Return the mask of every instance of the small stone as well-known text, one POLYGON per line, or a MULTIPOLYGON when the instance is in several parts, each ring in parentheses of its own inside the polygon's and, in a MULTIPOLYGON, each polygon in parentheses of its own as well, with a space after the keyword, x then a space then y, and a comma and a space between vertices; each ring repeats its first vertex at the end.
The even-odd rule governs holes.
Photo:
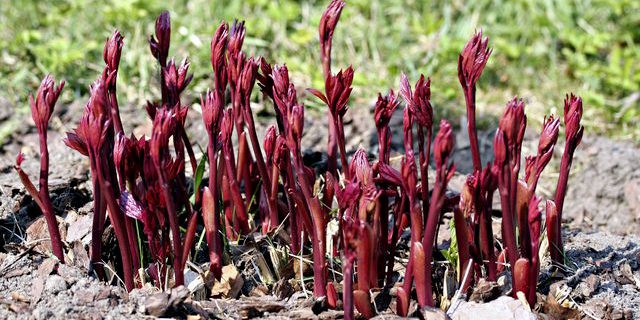
POLYGON ((416 319, 418 318, 406 317, 401 317, 397 315, 393 314, 380 314, 370 319, 373 320, 392 320, 411 319, 416 319))
POLYGON ((95 300, 105 300, 111 296, 111 292, 110 288, 100 288, 96 294, 95 292, 95 300))
POLYGON ((312 308, 313 313, 317 315, 328 309, 327 301, 326 297, 321 297, 319 298, 314 300, 314 302, 312 308))
POLYGON ((51 319, 54 315, 53 315, 52 311, 45 307, 46 308, 36 308, 31 314, 34 319, 39 320, 51 319))
POLYGON ((501 286, 496 282, 491 282, 481 278, 478 283, 473 289, 473 291, 470 297, 470 301, 483 302, 487 302, 495 299, 501 295, 501 286))
POLYGON ((95 291, 88 289, 82 289, 77 291, 76 291, 74 295, 74 299, 80 304, 89 304, 95 301, 96 301, 95 296, 95 291))
POLYGON ((450 315, 452 320, 473 319, 503 319, 507 320, 512 319, 529 319, 533 320, 537 319, 530 309, 521 302, 510 297, 502 296, 497 299, 487 303, 467 302, 463 301, 454 308, 449 310, 450 315))
POLYGON ((260 284, 258 285, 257 285, 250 291, 248 296, 255 297, 262 297, 269 294, 269 288, 264 285, 260 284))
POLYGON ((162 292, 147 298, 145 302, 145 310, 146 314, 156 317, 160 317, 165 314, 169 306, 169 294, 165 292, 162 292))
POLYGON ((581 292, 583 296, 587 297, 591 297, 596 291, 600 285, 600 280, 598 276, 594 275, 590 275, 581 283, 580 287, 582 290, 581 292))
POLYGON ((89 257, 87 252, 84 247, 84 246, 81 241, 77 240, 71 244, 73 255, 73 265, 81 269, 87 269, 89 265, 89 257))
POLYGON ((624 318, 624 314, 622 310, 615 308, 617 309, 613 309, 611 313, 611 319, 614 320, 623 320, 624 318))
POLYGON ((634 284, 635 282, 633 272, 629 263, 625 262, 626 263, 621 264, 618 271, 616 272, 615 273, 616 277, 616 281, 620 284, 624 285, 627 284, 634 284))
POLYGON ((88 216, 83 216, 76 219, 70 222, 67 233, 66 242, 71 243, 77 240, 81 240, 87 235, 91 232, 92 226, 92 217, 87 215, 88 216))
POLYGON ((41 278, 45 278, 49 276, 58 264, 58 260, 54 258, 50 258, 45 260, 39 265, 37 272, 39 277, 41 278))
POLYGON ((450 319, 442 309, 429 307, 425 307, 421 309, 420 310, 420 314, 422 319, 435 320, 446 320, 450 319))
POLYGON ((640 179, 634 179, 636 180, 627 181, 624 186, 625 199, 631 210, 635 215, 636 219, 640 219, 640 179))
POLYGON ((71 285, 75 283, 83 276, 79 271, 79 270, 70 266, 66 264, 62 264, 58 265, 57 273, 64 278, 67 283, 71 285))
POLYGON ((185 286, 181 285, 171 290, 168 302, 170 306, 176 308, 178 307, 187 300, 190 296, 190 292, 185 286))
POLYGON ((497 279, 497 283, 500 288, 502 295, 507 295, 511 290, 512 285, 511 283, 511 279, 510 275, 502 275, 497 279))
POLYGON ((46 292, 50 294, 56 294, 67 289, 68 287, 66 281, 61 276, 57 275, 51 275, 46 281, 45 288, 45 292, 46 292))
POLYGON ((278 280, 275 284, 273 289, 274 295, 283 300, 287 299, 292 296, 295 291, 293 287, 289 281, 285 279, 278 280))
POLYGON ((629 309, 625 309, 624 312, 624 318, 627 319, 633 319, 633 310, 629 309))

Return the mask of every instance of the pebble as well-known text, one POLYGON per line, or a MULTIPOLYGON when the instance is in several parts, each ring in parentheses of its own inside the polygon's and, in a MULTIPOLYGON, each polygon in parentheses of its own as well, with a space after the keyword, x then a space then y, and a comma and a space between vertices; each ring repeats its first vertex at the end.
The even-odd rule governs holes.
POLYGON ((480 303, 463 301, 454 308, 449 310, 451 318, 454 320, 471 319, 506 319, 504 320, 528 319, 535 320, 536 316, 521 302, 510 297, 504 296, 487 303, 480 303))
POLYGON ((57 275, 51 275, 47 280, 45 286, 45 292, 46 292, 50 294, 56 294, 67 289, 68 287, 66 282, 61 276, 57 275))

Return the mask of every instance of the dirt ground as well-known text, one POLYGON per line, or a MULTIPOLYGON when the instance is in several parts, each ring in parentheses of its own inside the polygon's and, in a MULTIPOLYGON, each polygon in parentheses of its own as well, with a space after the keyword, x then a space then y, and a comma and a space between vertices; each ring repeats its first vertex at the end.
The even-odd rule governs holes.
MULTIPOLYGON (((184 288, 166 294, 145 286, 128 294, 120 287, 99 282, 88 275, 88 250, 92 211, 88 161, 62 143, 64 132, 74 128, 82 110, 82 101, 60 108, 53 115, 49 137, 51 160, 50 189, 69 254, 67 264, 59 264, 47 254, 46 228, 34 204, 26 194, 13 169, 16 154, 21 150, 26 156, 23 167, 33 178, 39 169, 37 136, 28 114, 17 116, 23 118, 0 149, 0 318, 33 319, 127 319, 150 318, 156 316, 185 318, 190 314, 203 318, 247 318, 251 317, 325 319, 343 318, 341 311, 326 310, 322 304, 307 297, 301 287, 280 281, 269 285, 253 282, 253 288, 241 288, 239 300, 207 299, 184 288)), ((597 319, 640 319, 640 256, 640 147, 631 143, 587 135, 576 153, 564 214, 568 268, 561 273, 551 273, 550 268, 542 266, 539 303, 544 308, 538 316, 544 318, 560 318, 571 315, 597 319)), ((377 153, 372 111, 366 108, 355 108, 350 111, 346 123, 347 149, 355 151, 358 145, 377 153)), ((326 131, 322 115, 309 112, 303 139, 308 161, 322 163, 326 131)), ((150 122, 145 119, 143 109, 123 108, 122 113, 126 128, 132 128, 135 135, 150 134, 150 122)), ((206 144, 206 138, 199 114, 194 109, 190 112, 188 132, 195 143, 206 144)), ((457 134, 457 152, 455 160, 460 170, 467 171, 469 160, 465 132, 457 134)), ((557 181, 557 164, 551 166, 543 176, 539 189, 544 197, 552 196, 556 186, 545 181, 557 181)), ((484 160, 491 159, 492 129, 480 133, 484 160)), ((259 123, 267 122, 271 117, 269 110, 256 106, 259 123)), ((533 150, 537 134, 527 133, 528 138, 524 150, 533 150)), ((402 120, 397 113, 391 123, 395 130, 401 130, 402 120)), ((249 277, 241 261, 234 261, 242 277, 249 277)), ((0 113, 0 122, 16 116, 9 113, 0 113)), ((401 142, 395 140, 391 145, 401 151, 401 142)), ((380 312, 390 318, 390 307, 380 312)), ((557 146, 555 159, 561 154, 562 146, 557 146)), ((13 108, 5 103, 0 109, 13 108)))

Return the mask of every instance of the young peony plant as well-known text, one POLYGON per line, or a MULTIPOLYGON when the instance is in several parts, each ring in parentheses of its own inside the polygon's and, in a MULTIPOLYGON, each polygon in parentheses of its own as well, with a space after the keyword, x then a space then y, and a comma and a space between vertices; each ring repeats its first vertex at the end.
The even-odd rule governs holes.
MULTIPOLYGON (((344 118, 349 109, 355 69, 351 66, 334 74, 331 70, 332 39, 345 2, 333 0, 321 18, 319 32, 321 66, 325 79, 325 90, 307 89, 328 107, 327 171, 318 173, 304 161, 302 143, 305 133, 305 108, 284 64, 270 64, 263 58, 249 57, 242 48, 246 32, 244 22, 220 23, 211 39, 212 88, 201 96, 200 103, 207 142, 199 165, 186 129, 189 106, 180 99, 192 80, 188 59, 178 64, 170 56, 171 23, 168 11, 156 19, 155 34, 149 38, 150 49, 159 66, 160 98, 147 103, 146 111, 152 123, 151 137, 126 136, 120 116, 116 84, 124 37, 116 30, 104 45, 104 70, 91 87, 91 94, 76 130, 67 134, 66 145, 89 158, 94 204, 90 267, 100 279, 105 280, 102 239, 107 226, 113 226, 121 260, 116 269, 128 291, 148 280, 162 288, 185 284, 184 271, 188 261, 198 259, 193 255, 198 231, 208 248, 209 271, 216 280, 222 277, 222 266, 229 262, 225 244, 260 232, 287 244, 293 255, 312 254, 313 293, 316 298, 327 297, 328 306, 337 308, 340 288, 345 319, 353 319, 356 311, 368 319, 378 313, 370 295, 373 289, 393 287, 400 280, 397 290, 397 315, 409 316, 410 301, 414 295, 420 307, 434 307, 438 301, 433 283, 438 233, 443 213, 453 212, 459 257, 458 272, 461 292, 466 293, 482 277, 494 282, 507 265, 512 274, 513 296, 520 292, 534 306, 540 262, 541 224, 545 221, 553 262, 562 264, 561 218, 572 158, 583 134, 581 98, 570 94, 565 100, 566 143, 561 162, 557 191, 553 200, 536 196, 536 185, 552 157, 561 122, 553 116, 545 117, 536 154, 525 158, 525 170, 521 175, 522 147, 527 120, 523 100, 515 98, 507 103, 494 138, 494 161, 482 166, 476 128, 476 86, 492 52, 488 40, 478 31, 463 49, 458 60, 458 75, 465 99, 473 169, 459 195, 446 190, 456 168, 451 161, 455 142, 452 125, 444 119, 435 127, 429 78, 421 74, 413 88, 407 76, 402 74, 398 91, 378 96, 373 113, 379 144, 377 159, 365 149, 347 150, 344 118), (260 140, 251 105, 256 81, 265 99, 273 101, 275 121, 260 140), (392 166, 391 121, 400 104, 399 95, 404 99, 401 167, 392 166), (403 278, 397 279, 395 269, 403 234, 409 228, 409 258, 403 278), (497 190, 500 201, 502 251, 498 251, 492 223, 492 198, 497 190), (432 150, 436 173, 432 187, 428 181, 432 150), (329 265, 342 267, 343 274, 329 278, 329 265), (328 224, 333 220, 339 226, 336 234, 328 235, 328 224), (329 240, 333 250, 326 252, 329 240)), ((64 262, 64 252, 47 186, 48 167, 47 124, 64 83, 56 87, 52 77, 46 76, 31 103, 32 115, 40 136, 41 172, 38 191, 21 168, 23 157, 18 155, 16 171, 47 220, 54 254, 64 262)))

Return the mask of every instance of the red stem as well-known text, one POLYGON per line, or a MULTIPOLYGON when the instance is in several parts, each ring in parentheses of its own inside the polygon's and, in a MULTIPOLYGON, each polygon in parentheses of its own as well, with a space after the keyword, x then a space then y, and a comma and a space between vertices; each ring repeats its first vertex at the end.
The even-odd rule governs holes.
POLYGON ((110 182, 105 179, 102 170, 99 171, 102 171, 98 173, 99 181, 101 185, 101 191, 105 198, 108 209, 109 217, 114 228, 122 261, 125 287, 130 292, 134 286, 133 277, 133 273, 129 240, 127 236, 121 211, 117 201, 114 196, 114 191, 110 182))
POLYGON ((49 155, 47 143, 47 133, 45 129, 43 132, 39 132, 40 148, 41 155, 40 166, 39 189, 39 194, 42 204, 41 209, 47 223, 48 230, 50 235, 53 254, 64 264, 64 255, 62 242, 53 206, 49 194, 48 182, 49 166, 49 155))
MULTIPOLYGON (((459 264, 460 268, 458 271, 459 280, 462 280, 464 275, 465 269, 470 260, 470 256, 469 247, 470 239, 468 239, 468 233, 467 231, 468 225, 465 218, 463 212, 458 208, 454 208, 454 223, 456 238, 458 246, 459 264)), ((465 282, 461 283, 461 292, 466 294, 471 283, 472 277, 467 277, 465 282)))
POLYGON ((407 197, 403 194, 400 199, 398 203, 396 203, 394 210, 394 219, 395 225, 392 230, 391 238, 389 242, 389 255, 387 260, 386 283, 387 287, 392 284, 392 280, 394 261, 397 243, 398 238, 401 231, 400 228, 402 224, 403 214, 404 208, 407 204, 407 197))
POLYGON ((233 150, 229 141, 223 144, 223 155, 225 162, 226 171, 228 179, 230 191, 231 191, 231 198, 234 202, 236 213, 236 219, 240 229, 241 234, 247 234, 251 231, 248 222, 248 217, 245 204, 241 194, 237 180, 232 177, 237 177, 237 170, 233 158, 233 150))
POLYGON ((483 259, 487 259, 489 261, 485 264, 487 271, 487 279, 490 281, 497 281, 497 270, 495 254, 493 244, 493 235, 491 215, 491 200, 493 197, 493 192, 490 192, 483 206, 480 219, 480 234, 481 250, 483 259))
POLYGON ((337 140, 340 151, 340 155, 342 166, 342 171, 346 179, 350 181, 350 175, 346 153, 345 143, 344 128, 341 117, 335 120, 335 127, 337 130, 337 134, 338 138, 337 140))
POLYGON ((272 194, 269 189, 271 186, 270 176, 266 166, 255 128, 253 116, 249 105, 245 105, 243 109, 244 111, 245 121, 249 132, 249 136, 253 149, 256 160, 257 167, 263 181, 261 185, 265 195, 267 195, 268 213, 270 221, 270 226, 269 231, 279 226, 278 211, 275 197, 271 196, 272 194))
POLYGON ((353 306, 354 308, 353 295, 353 258, 347 257, 343 266, 343 277, 344 281, 343 296, 343 300, 344 320, 350 320, 354 319, 354 313, 353 306))
POLYGON ((117 135, 119 133, 124 133, 120 115, 117 97, 115 90, 108 90, 108 95, 110 103, 111 118, 113 122, 115 130, 115 134, 117 135))
POLYGON ((132 269, 135 273, 140 268, 140 264, 138 248, 137 236, 136 230, 134 226, 135 220, 129 217, 123 215, 123 221, 127 235, 130 247, 131 258, 132 262, 132 269))
POLYGON ((208 155, 210 172, 209 183, 209 188, 213 199, 212 203, 213 225, 213 230, 207 230, 207 242, 209 247, 210 263, 211 263, 210 268, 215 278, 220 279, 222 272, 222 240, 219 233, 220 231, 220 215, 218 181, 218 160, 217 162, 218 153, 215 147, 217 141, 214 137, 214 133, 209 133, 208 155))
MULTIPOLYGON (((511 175, 508 164, 506 164, 501 169, 499 175, 499 189, 502 211, 502 235, 505 246, 507 250, 508 261, 512 269, 514 268, 518 255, 517 246, 515 236, 515 228, 513 218, 514 217, 510 200, 510 196, 512 192, 510 183, 511 175)), ((514 279, 514 275, 512 271, 512 280, 514 279)))
MULTIPOLYGON (((424 134, 424 130, 422 126, 418 125, 418 139, 419 157, 421 176, 421 185, 422 183, 421 195, 423 208, 422 208, 424 216, 429 210, 430 205, 429 196, 429 190, 428 173, 430 153, 430 146, 431 142, 432 132, 431 128, 427 128, 427 132, 426 149, 424 148, 425 140, 424 134)), ((426 215, 424 219, 426 222, 426 215)))
POLYGON ((182 240, 177 219, 177 213, 174 201, 173 200, 169 183, 166 178, 164 170, 159 164, 156 164, 156 168, 162 191, 169 220, 172 237, 174 260, 173 264, 175 276, 175 285, 176 287, 184 284, 184 277, 182 265, 182 240))
POLYGON ((429 210, 429 214, 427 218, 427 223, 422 243, 425 254, 425 268, 427 284, 425 289, 427 290, 426 295, 426 306, 434 307, 431 282, 432 267, 431 263, 433 254, 433 245, 435 241, 437 227, 439 223, 441 210, 444 201, 444 197, 447 183, 448 169, 444 166, 443 168, 439 168, 431 198, 431 205, 429 210))
POLYGON ((304 170, 304 166, 300 152, 297 149, 294 156, 296 169, 298 173, 298 181, 300 182, 302 192, 306 200, 311 216, 313 224, 313 242, 314 296, 318 298, 326 295, 326 284, 327 280, 326 269, 327 269, 325 256, 326 248, 326 220, 318 199, 312 195, 313 186, 307 180, 306 174, 304 170))
POLYGON ((473 162, 474 171, 482 171, 482 165, 478 142, 476 124, 476 116, 475 112, 476 108, 476 89, 475 85, 470 87, 466 87, 464 91, 467 115, 467 126, 470 144, 471 151, 473 162))
POLYGON ((573 156, 573 149, 568 142, 565 145, 565 149, 561 160, 560 171, 554 200, 557 210, 557 215, 555 219, 555 224, 550 226, 554 228, 553 233, 557 237, 556 241, 550 243, 550 247, 552 260, 556 265, 560 266, 564 265, 564 250, 562 236, 562 216, 564 199, 566 194, 569 175, 572 164, 573 156))
POLYGON ((99 182, 96 173, 95 166, 92 162, 92 181, 94 202, 93 207, 94 212, 92 221, 91 244, 90 258, 92 267, 95 271, 99 279, 104 280, 106 277, 102 261, 102 237, 104 230, 104 223, 106 212, 105 200, 101 194, 99 182))

